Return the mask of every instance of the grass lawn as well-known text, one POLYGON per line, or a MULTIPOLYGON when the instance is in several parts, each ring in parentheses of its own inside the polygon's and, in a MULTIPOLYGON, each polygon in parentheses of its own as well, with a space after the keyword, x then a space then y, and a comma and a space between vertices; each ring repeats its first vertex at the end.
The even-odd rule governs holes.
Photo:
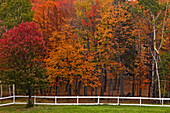
POLYGON ((170 108, 168 107, 146 107, 128 106, 111 106, 107 105, 91 106, 34 106, 34 108, 25 108, 25 106, 23 105, 12 105, 10 106, 0 107, 0 113, 170 113, 170 108))

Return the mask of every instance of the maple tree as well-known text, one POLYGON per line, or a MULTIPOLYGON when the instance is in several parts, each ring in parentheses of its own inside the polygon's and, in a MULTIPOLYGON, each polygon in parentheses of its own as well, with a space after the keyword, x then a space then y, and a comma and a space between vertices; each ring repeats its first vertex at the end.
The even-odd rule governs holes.
MULTIPOLYGON (((96 31, 96 26, 98 23, 97 18, 99 18, 99 14, 98 10, 99 10, 101 5, 101 1, 99 0, 88 0, 86 1, 80 0, 75 2, 75 5, 77 20, 79 23, 78 27, 76 29, 79 29, 77 30, 76 30, 77 36, 78 34, 82 41, 83 39, 84 48, 88 49, 87 54, 89 54, 89 56, 93 57, 93 61, 96 64, 94 69, 94 73, 98 74, 97 70, 97 57, 96 55, 98 50, 97 47, 97 39, 94 35, 96 31)), ((92 86, 91 88, 91 96, 93 96, 93 92, 94 88, 92 86)), ((95 87, 95 95, 97 95, 97 87, 95 87)), ((85 94, 86 96, 86 91, 87 89, 85 86, 85 94)), ((99 78, 101 77, 99 76, 98 76, 99 78)))
MULTIPOLYGON (((169 71, 169 32, 169 4, 168 0, 133 0, 129 1, 125 0, 29 0, 15 2, 16 7, 12 4, 13 0, 1 0, 0 5, 0 16, 0 35, 2 35, 6 30, 14 27, 21 23, 21 20, 30 22, 34 11, 34 21, 38 26, 38 30, 41 32, 43 40, 45 40, 45 44, 48 48, 46 52, 42 56, 39 64, 37 64, 36 58, 30 62, 24 62, 24 64, 29 63, 28 68, 33 64, 35 70, 40 70, 44 73, 43 61, 45 61, 45 65, 47 70, 46 77, 50 85, 44 89, 40 88, 41 95, 43 90, 46 96, 46 93, 52 94, 55 88, 55 95, 61 95, 60 91, 64 86, 67 95, 79 95, 84 91, 84 95, 109 95, 132 96, 146 96, 146 90, 149 98, 151 96, 156 97, 157 95, 166 97, 166 82, 169 71), (3 9, 9 9, 14 7, 15 11, 11 13, 12 20, 6 17, 7 12, 3 9), (125 90, 126 84, 132 88, 127 95, 127 90, 125 90), (28 12, 22 14, 21 9, 28 12), (24 4, 26 1, 29 3, 28 5, 24 4), (31 5, 29 1, 33 4, 31 5)), ((17 76, 23 72, 19 70, 19 64, 22 64, 24 60, 20 59, 21 56, 16 58, 16 63, 10 62, 6 63, 4 62, 13 58, 9 56, 7 58, 2 55, 0 58, 1 65, 0 69, 6 72, 6 77, 16 73, 17 76)), ((18 49, 14 49, 13 51, 18 51, 18 49)), ((2 74, 3 75, 5 79, 5 74, 2 74)), ((28 45, 24 43, 23 45, 28 45)))
POLYGON ((41 33, 36 29, 38 29, 37 25, 33 22, 27 23, 29 22, 22 22, 22 23, 10 30, 8 30, 3 34, 1 39, 0 40, 0 68, 4 73, 3 77, 4 81, 2 81, 6 84, 14 84, 18 87, 22 89, 22 91, 23 91, 29 95, 28 103, 28 107, 32 107, 31 96, 33 91, 41 85, 43 85, 45 81, 45 69, 43 65, 43 58, 46 53, 45 41, 41 38, 41 33))
POLYGON ((52 32, 56 31, 56 30, 60 31, 61 27, 65 22, 66 24, 65 18, 67 18, 71 16, 73 16, 71 12, 74 12, 73 4, 73 0, 41 0, 35 0, 34 3, 33 9, 35 13, 34 15, 34 19, 33 19, 38 25, 44 39, 48 42, 48 38, 52 36, 52 32))
POLYGON ((107 65, 107 67, 110 73, 109 74, 109 78, 117 78, 118 75, 120 78, 120 82, 121 96, 125 95, 124 94, 123 87, 123 74, 124 72, 129 69, 124 65, 124 60, 126 60, 122 57, 127 49, 128 42, 130 45, 131 40, 130 37, 131 29, 129 23, 130 25, 130 21, 131 17, 121 4, 117 5, 110 5, 111 3, 115 1, 110 1, 108 0, 103 6, 102 12, 99 14, 101 14, 100 24, 98 24, 97 29, 96 35, 98 38, 99 43, 98 43, 100 48, 102 48, 99 51, 100 58, 100 62, 99 62, 102 67, 104 67, 104 65, 107 65), (116 77, 114 76, 112 75, 116 75, 116 77))
MULTIPOLYGON (((53 37, 50 38, 51 44, 52 49, 49 50, 49 55, 46 60, 47 74, 51 83, 54 84, 56 83, 56 78, 59 77, 68 82, 69 86, 70 88, 71 86, 70 85, 73 85, 75 79, 78 80, 77 82, 81 81, 82 85, 83 83, 85 87, 89 85, 93 87, 98 85, 97 80, 98 80, 95 75, 94 73, 92 78, 91 73, 92 69, 93 71, 94 66, 91 62, 90 64, 90 59, 87 59, 87 55, 85 51, 87 51, 88 50, 84 49, 77 37, 77 36, 70 32, 68 31, 73 31, 69 28, 70 27, 66 25, 62 31, 60 32, 57 31, 53 33, 53 37), (92 81, 96 84, 89 84, 92 83, 88 81, 92 81), (67 32, 64 31, 66 30, 67 32)), ((71 89, 69 89, 68 94, 69 95, 71 95, 71 89)))

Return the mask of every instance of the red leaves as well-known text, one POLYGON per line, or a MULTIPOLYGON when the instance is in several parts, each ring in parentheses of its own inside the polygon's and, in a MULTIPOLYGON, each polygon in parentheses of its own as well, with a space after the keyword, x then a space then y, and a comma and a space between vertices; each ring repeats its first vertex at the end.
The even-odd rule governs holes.
POLYGON ((0 38, 0 55, 2 59, 3 60, 5 61, 7 59, 12 62, 9 63, 16 64, 13 62, 19 62, 18 60, 22 61, 20 62, 31 63, 32 61, 32 59, 38 59, 45 55, 46 48, 45 45, 45 41, 41 38, 41 34, 40 33, 37 29, 38 29, 37 25, 33 22, 27 23, 29 22, 23 23, 23 22, 17 27, 12 28, 14 29, 9 30, 5 33, 3 35, 1 40, 0 38))

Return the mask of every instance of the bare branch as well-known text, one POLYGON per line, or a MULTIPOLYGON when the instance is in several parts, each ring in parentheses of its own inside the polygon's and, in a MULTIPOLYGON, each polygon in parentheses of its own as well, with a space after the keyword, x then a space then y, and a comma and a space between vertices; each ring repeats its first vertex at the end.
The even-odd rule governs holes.
POLYGON ((157 20, 160 15, 162 12, 160 11, 157 16, 155 20, 157 20))
POLYGON ((165 13, 163 24, 162 29, 161 41, 160 45, 158 49, 159 52, 162 46, 163 41, 164 29, 166 24, 165 23, 166 18, 167 14, 168 4, 168 0, 167 1, 165 13))

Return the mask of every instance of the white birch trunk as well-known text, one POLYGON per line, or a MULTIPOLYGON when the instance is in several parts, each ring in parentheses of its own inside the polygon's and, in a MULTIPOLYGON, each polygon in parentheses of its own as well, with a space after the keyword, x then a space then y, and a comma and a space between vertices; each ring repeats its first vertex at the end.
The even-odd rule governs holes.
POLYGON ((9 89, 9 96, 11 96, 11 89, 10 85, 8 85, 9 89))

